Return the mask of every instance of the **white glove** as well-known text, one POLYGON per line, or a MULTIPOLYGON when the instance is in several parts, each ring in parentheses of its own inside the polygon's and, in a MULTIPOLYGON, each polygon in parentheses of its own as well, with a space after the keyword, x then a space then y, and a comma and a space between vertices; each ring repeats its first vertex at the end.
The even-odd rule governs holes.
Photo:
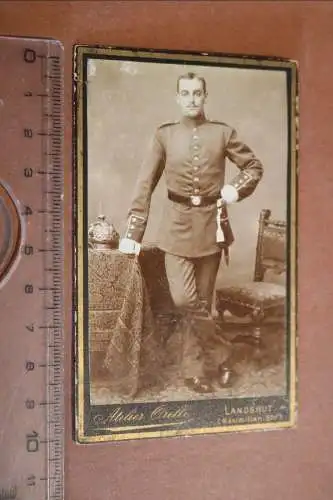
POLYGON ((132 254, 139 255, 141 248, 141 244, 132 239, 126 238, 122 238, 120 241, 119 246, 119 250, 121 253, 128 254, 132 254))
POLYGON ((237 189, 233 186, 228 184, 225 184, 221 190, 221 196, 223 200, 224 201, 228 204, 233 203, 237 201, 239 197, 237 189))

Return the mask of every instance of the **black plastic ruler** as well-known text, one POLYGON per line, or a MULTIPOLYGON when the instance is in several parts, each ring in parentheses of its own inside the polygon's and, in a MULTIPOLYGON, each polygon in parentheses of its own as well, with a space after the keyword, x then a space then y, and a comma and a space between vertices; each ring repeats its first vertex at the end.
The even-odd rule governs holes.
POLYGON ((1 319, 0 342, 0 499, 37 500, 62 500, 64 493, 64 442, 63 301, 63 64, 63 51, 60 43, 53 40, 0 37, 0 278, 0 309, 1 319))

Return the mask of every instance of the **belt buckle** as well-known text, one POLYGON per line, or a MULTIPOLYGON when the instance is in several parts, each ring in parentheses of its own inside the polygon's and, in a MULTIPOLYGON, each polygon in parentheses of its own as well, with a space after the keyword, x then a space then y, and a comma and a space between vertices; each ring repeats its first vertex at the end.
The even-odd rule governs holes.
POLYGON ((196 206, 200 206, 202 201, 202 196, 198 195, 191 195, 190 197, 192 205, 196 206))

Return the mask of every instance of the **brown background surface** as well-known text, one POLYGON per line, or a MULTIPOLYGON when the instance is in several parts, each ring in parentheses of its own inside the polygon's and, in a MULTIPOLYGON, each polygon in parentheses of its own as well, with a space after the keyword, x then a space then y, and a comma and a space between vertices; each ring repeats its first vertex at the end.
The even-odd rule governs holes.
MULTIPOLYGON (((117 444, 75 445, 71 438, 71 325, 70 302, 71 288, 70 261, 66 262, 67 275, 66 290, 69 311, 66 320, 67 346, 66 377, 67 381, 66 472, 66 500, 145 499, 176 500, 180 499, 267 500, 331 500, 333 493, 332 427, 333 395, 330 382, 333 350, 332 285, 333 268, 330 225, 333 202, 331 191, 333 183, 332 157, 333 67, 331 63, 333 40, 333 4, 328 2, 126 2, 13 2, 0 2, 0 30, 1 34, 44 36, 57 38, 64 43, 66 76, 65 137, 66 198, 70 207, 71 193, 71 53, 73 43, 95 43, 183 50, 216 51, 235 53, 280 56, 298 60, 300 65, 301 113, 299 206, 299 414, 297 429, 291 430, 129 442, 117 444)), ((70 217, 65 229, 70 238, 70 217)))

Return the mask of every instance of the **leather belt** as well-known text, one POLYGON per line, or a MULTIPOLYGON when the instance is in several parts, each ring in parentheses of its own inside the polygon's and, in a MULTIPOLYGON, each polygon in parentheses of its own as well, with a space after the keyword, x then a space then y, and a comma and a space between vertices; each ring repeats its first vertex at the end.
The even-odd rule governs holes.
POLYGON ((220 199, 220 195, 210 196, 193 195, 188 197, 173 192, 168 190, 168 198, 172 201, 186 205, 191 207, 192 206, 198 207, 201 206, 207 206, 215 204, 218 199, 220 199))

